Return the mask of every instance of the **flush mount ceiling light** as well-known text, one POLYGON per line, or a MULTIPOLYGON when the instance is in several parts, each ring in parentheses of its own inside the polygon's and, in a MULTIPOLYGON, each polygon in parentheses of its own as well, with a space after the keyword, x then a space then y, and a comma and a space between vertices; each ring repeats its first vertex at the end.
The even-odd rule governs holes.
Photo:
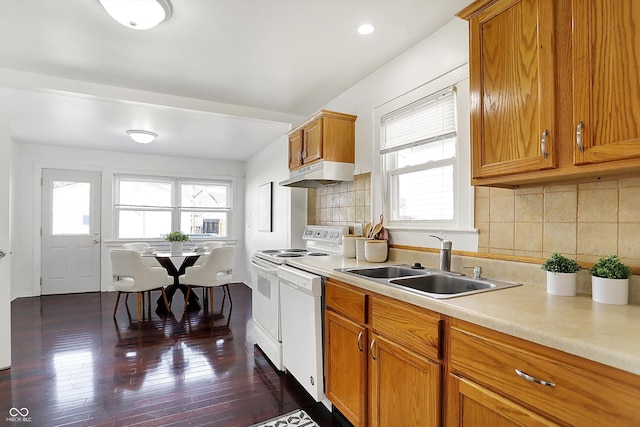
POLYGON ((167 20, 172 15, 172 6, 169 0, 99 0, 103 7, 112 18, 121 24, 130 28, 140 30, 150 29, 167 20))
POLYGON ((147 144, 153 142, 158 135, 153 132, 141 130, 126 130, 127 133, 133 141, 142 144, 147 144))
POLYGON ((358 27, 358 33, 362 35, 368 35, 374 32, 374 26, 370 24, 363 24, 358 27))

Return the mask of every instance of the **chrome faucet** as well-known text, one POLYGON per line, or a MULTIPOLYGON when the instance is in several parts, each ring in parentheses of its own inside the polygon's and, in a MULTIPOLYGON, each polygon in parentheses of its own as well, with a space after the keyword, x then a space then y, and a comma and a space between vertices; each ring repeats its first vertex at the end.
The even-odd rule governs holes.
POLYGON ((437 239, 441 242, 440 255, 440 270, 449 272, 451 264, 451 254, 452 242, 435 235, 428 235, 437 239))

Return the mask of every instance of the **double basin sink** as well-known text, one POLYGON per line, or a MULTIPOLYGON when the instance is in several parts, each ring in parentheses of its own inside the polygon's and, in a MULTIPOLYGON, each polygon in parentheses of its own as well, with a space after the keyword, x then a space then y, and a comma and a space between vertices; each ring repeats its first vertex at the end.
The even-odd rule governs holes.
POLYGON ((433 298, 441 299, 450 298, 513 287, 522 285, 518 283, 485 278, 471 278, 459 273, 453 273, 435 269, 413 268, 409 266, 395 265, 390 266, 345 268, 339 268, 334 270, 350 275, 371 280, 391 286, 433 298))

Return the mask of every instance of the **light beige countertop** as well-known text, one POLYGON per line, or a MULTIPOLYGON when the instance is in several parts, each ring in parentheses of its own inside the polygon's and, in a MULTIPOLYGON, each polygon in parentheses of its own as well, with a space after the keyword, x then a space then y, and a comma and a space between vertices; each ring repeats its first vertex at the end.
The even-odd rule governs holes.
MULTIPOLYGON (((320 275, 337 279, 365 289, 501 332, 636 374, 640 376, 640 303, 621 306, 609 305, 593 302, 589 294, 572 297, 555 296, 546 293, 546 286, 527 284, 512 288, 447 299, 434 299, 373 281, 356 277, 333 270, 339 268, 378 266, 385 264, 373 264, 339 256, 310 257, 287 260, 287 264, 320 275)), ((503 278, 488 276, 495 279, 503 278)))

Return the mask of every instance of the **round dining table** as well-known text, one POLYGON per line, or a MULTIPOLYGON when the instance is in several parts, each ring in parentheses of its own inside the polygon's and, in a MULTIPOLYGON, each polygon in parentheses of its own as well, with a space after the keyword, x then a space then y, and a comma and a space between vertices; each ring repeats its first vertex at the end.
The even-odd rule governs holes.
MULTIPOLYGON (((185 251, 179 254, 167 252, 144 253, 142 257, 154 257, 167 271, 169 275, 173 277, 174 281, 172 285, 167 286, 165 293, 169 302, 171 302, 174 294, 179 289, 186 298, 188 287, 179 283, 179 277, 185 273, 186 268, 193 266, 201 255, 209 255, 205 252, 185 251)), ((189 310, 199 310, 201 307, 199 303, 197 295, 191 291, 187 308, 189 310)), ((157 307, 156 312, 161 311, 166 311, 162 297, 157 300, 157 307)))

